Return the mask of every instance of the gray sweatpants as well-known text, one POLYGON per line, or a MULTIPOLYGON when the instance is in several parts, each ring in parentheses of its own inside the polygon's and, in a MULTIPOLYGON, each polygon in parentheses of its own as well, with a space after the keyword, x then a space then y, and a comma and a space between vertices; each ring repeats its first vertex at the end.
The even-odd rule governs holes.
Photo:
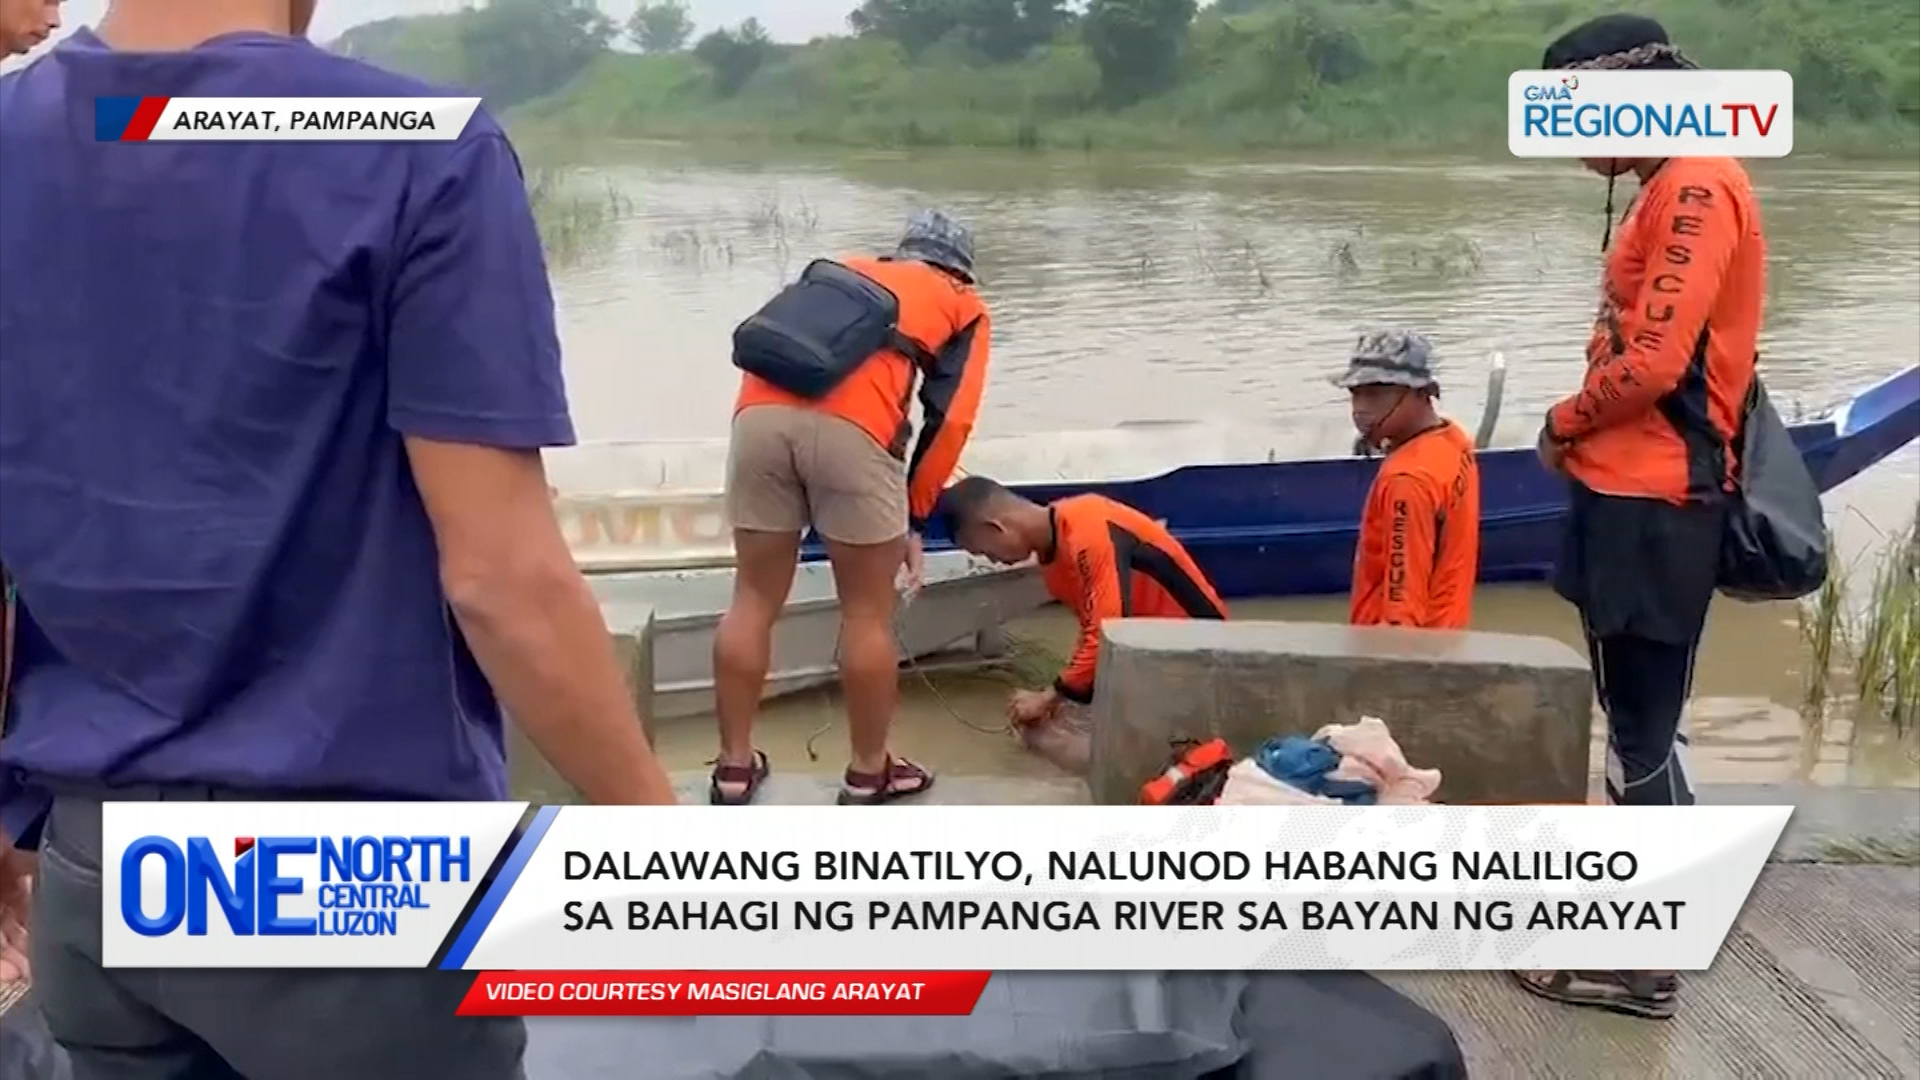
MULTIPOLYGON (((102 968, 101 803, 93 798, 58 798, 41 849, 31 928, 35 993, 51 1032, 71 1056, 73 1080, 522 1080, 526 1030, 520 1019, 461 1018, 453 1014, 474 976, 468 973, 415 970, 155 970, 102 968)), ((223 798, 219 793, 144 792, 120 798, 223 798)))

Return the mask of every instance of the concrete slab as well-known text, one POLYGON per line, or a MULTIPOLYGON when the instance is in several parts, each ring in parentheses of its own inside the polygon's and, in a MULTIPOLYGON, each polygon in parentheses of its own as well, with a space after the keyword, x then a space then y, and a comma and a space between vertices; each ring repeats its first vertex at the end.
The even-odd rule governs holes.
POLYGON ((1912 862, 1920 858, 1920 791, 1909 789, 1822 788, 1800 785, 1712 785, 1702 785, 1697 796, 1701 803, 1715 805, 1791 805, 1796 808, 1770 859, 1774 862, 1843 863, 1912 862))
POLYGON ((1142 782, 1165 766, 1171 739, 1224 737, 1243 755, 1273 735, 1302 734, 1371 714, 1386 721, 1411 764, 1443 772, 1438 802, 1580 803, 1586 801, 1593 690, 1587 660, 1553 639, 1499 634, 1353 627, 1322 623, 1125 619, 1105 623, 1096 697, 1091 787, 1095 803, 1132 803, 1142 782))
POLYGON ((1920 909, 1920 868, 1904 867, 1769 864, 1710 971, 1683 976, 1681 1012, 1669 1021, 1646 1021, 1539 1000, 1518 987, 1503 973, 1383 973, 1380 977, 1442 1017, 1453 1029, 1476 1080, 1605 1080, 1626 1075, 1641 1080, 1685 1080, 1831 1077, 1920 1078, 1920 936, 1915 933, 1915 911, 1920 909))

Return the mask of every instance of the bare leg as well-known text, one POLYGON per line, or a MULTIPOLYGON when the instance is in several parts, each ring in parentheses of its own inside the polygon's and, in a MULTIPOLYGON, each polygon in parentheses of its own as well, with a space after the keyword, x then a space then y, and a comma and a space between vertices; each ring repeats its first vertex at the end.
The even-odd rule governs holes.
POLYGON ((893 620, 897 601, 894 581, 905 556, 905 536, 878 544, 856 545, 827 541, 841 613, 839 672, 848 710, 852 769, 864 773, 880 773, 886 768, 889 729, 897 708, 899 655, 893 620))
MULTIPOLYGON (((753 725, 769 669, 772 629, 788 598, 797 564, 801 534, 734 530, 736 561, 733 598, 714 635, 714 666, 721 765, 746 766, 754 763, 753 725)), ((740 795, 744 783, 721 781, 721 791, 730 797, 740 795)))

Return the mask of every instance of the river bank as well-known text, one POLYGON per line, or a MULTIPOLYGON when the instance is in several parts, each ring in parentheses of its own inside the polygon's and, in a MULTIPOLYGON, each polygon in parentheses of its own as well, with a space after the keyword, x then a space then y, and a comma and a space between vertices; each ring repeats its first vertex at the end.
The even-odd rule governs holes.
MULTIPOLYGON (((509 10, 491 6, 369 23, 332 43, 340 52, 480 94, 522 130, 541 129, 575 139, 664 138, 735 144, 904 149, 946 147, 1247 153, 1315 148, 1504 154, 1509 74, 1537 66, 1546 43, 1592 15, 1562 0, 1435 0, 1328 4, 1319 0, 1107 0, 1091 5, 1039 0, 957 4, 847 3, 845 30, 800 43, 776 42, 754 21, 661 39, 615 25, 612 7, 566 0, 524 0, 509 10)), ((1692 60, 1709 69, 1791 71, 1797 152, 1909 161, 1920 146, 1920 10, 1902 0, 1860 0, 1843 6, 1804 0, 1671 0, 1656 14, 1692 60)))
MULTIPOLYGON (((516 138, 550 148, 602 140, 662 140, 735 147, 917 151, 955 149, 1219 156, 1270 155, 1301 151, 1359 154, 1449 154, 1485 160, 1509 160, 1503 99, 1410 111, 1398 91, 1349 92, 1322 101, 1283 103, 1269 109, 1216 108, 1206 96, 1158 99, 1121 109, 1104 109, 1092 101, 1050 105, 1044 92, 1008 92, 1023 76, 1009 71, 963 67, 931 76, 954 84, 951 92, 852 97, 821 92, 806 78, 802 86, 744 90, 736 97, 715 96, 706 73, 691 56, 619 56, 602 57, 558 93, 516 107, 505 118, 516 138)), ((1796 118, 1794 157, 1908 163, 1920 149, 1920 119, 1895 113, 1877 117, 1796 118)))
MULTIPOLYGON (((738 376, 726 358, 731 329, 815 255, 886 246, 911 208, 934 202, 977 224, 985 298, 994 310, 994 368, 975 438, 1093 431, 1152 440, 1188 421, 1218 432, 1254 424, 1262 458, 1345 454, 1353 439, 1344 396, 1326 382, 1360 329, 1382 323, 1417 327, 1434 336, 1445 372, 1445 409, 1470 424, 1482 414, 1487 356, 1499 350, 1509 365, 1496 445, 1530 444, 1544 409, 1578 385, 1594 296, 1604 186, 1572 164, 1385 154, 1190 155, 798 150, 608 140, 586 148, 553 186, 584 205, 555 219, 576 253, 555 268, 554 283, 573 417, 582 442, 707 443, 724 437, 738 376)), ((1810 415, 1920 359, 1913 309, 1920 282, 1920 175, 1913 168, 1787 160, 1753 164, 1774 257, 1762 354, 1768 389, 1789 415, 1810 415)), ((1820 708, 1806 705, 1810 655, 1794 605, 1716 604, 1697 682, 1694 762, 1703 782, 1920 783, 1920 750, 1884 723, 1855 723, 1854 688, 1837 679, 1820 708)), ((1044 776, 1046 767, 1009 740, 981 736, 955 720, 945 703, 988 725, 1004 710, 1005 684, 926 685, 905 681, 899 748, 953 775, 1044 776)), ((1829 518, 1848 566, 1910 522, 1920 484, 1920 446, 1911 446, 1828 495, 1829 518)), ((762 742, 780 772, 835 771, 846 748, 836 690, 775 702, 763 715, 762 742)), ((1546 589, 1491 587, 1476 602, 1480 628, 1580 641, 1573 612, 1546 589)), ((710 719, 663 727, 660 747, 675 768, 696 768, 714 752, 710 719)), ((1337 599, 1252 602, 1245 617, 1343 622, 1344 603, 1337 599)), ((1071 648, 1071 620, 1056 610, 1016 629, 1060 652, 1071 648)), ((1086 474, 1089 463, 1064 454, 1037 463, 1066 477, 1086 474)))

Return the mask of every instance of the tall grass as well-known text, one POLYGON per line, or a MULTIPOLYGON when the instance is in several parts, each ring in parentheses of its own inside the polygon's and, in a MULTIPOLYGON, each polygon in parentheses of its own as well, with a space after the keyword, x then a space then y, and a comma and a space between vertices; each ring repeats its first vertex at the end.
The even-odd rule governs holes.
POLYGON ((534 168, 527 175, 528 196, 547 256, 556 265, 570 264, 598 249, 611 239, 619 222, 633 212, 633 202, 609 181, 590 187, 579 184, 557 170, 534 168))
POLYGON ((1817 761, 1824 741, 1829 699, 1834 693, 1835 669, 1847 650, 1845 577, 1843 573, 1830 571, 1819 593, 1809 602, 1800 605, 1798 612, 1801 635, 1809 653, 1809 668, 1800 712, 1805 731, 1802 746, 1802 773, 1810 773, 1817 761))
POLYGON ((1919 523, 1893 539, 1873 575, 1853 657, 1855 681, 1859 689, 1862 711, 1871 716, 1884 716, 1902 734, 1913 728, 1920 717, 1920 540, 1915 537, 1919 523))
POLYGON ((1854 580, 1844 568, 1835 567, 1821 591, 1800 607, 1799 624, 1810 659, 1805 685, 1804 716, 1810 727, 1817 731, 1822 725, 1832 698, 1849 692, 1855 698, 1856 722, 1876 721, 1890 724, 1901 737, 1920 728, 1920 532, 1920 521, 1893 536, 1874 555, 1864 595, 1854 595, 1854 580))

